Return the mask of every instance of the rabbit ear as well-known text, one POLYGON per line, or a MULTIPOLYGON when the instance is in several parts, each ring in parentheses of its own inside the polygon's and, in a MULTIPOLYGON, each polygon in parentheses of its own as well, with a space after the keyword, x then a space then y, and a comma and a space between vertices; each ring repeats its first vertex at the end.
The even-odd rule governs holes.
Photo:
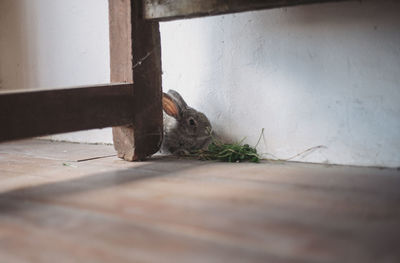
POLYGON ((187 109, 188 107, 186 103, 180 94, 176 91, 171 89, 171 90, 168 91, 168 95, 170 95, 174 100, 177 104, 181 111, 182 110, 187 109))
POLYGON ((180 110, 178 105, 176 102, 169 94, 163 93, 162 101, 163 109, 167 114, 175 118, 175 119, 179 119, 180 117, 180 110))

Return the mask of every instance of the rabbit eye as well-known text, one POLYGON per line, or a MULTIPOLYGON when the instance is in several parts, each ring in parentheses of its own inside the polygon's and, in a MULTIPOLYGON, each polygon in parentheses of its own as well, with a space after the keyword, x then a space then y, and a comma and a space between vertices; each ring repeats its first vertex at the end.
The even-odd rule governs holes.
POLYGON ((194 126, 195 124, 195 123, 194 119, 190 118, 189 120, 189 124, 190 126, 194 126))

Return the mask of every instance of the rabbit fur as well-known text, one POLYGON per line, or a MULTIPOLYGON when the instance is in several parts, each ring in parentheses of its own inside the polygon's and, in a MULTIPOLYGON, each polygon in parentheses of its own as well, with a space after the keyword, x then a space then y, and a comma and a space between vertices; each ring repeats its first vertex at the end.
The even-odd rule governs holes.
POLYGON ((207 117, 202 113, 187 105, 180 94, 174 90, 170 90, 166 93, 163 93, 162 101, 164 114, 163 113, 164 127, 164 138, 161 147, 161 153, 171 153, 175 155, 181 155, 188 154, 196 150, 205 149, 211 141, 211 135, 212 127, 207 117))

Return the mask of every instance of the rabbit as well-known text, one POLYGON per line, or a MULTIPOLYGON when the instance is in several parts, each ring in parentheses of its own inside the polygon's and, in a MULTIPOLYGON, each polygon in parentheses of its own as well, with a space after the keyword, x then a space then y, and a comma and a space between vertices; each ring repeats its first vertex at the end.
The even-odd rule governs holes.
POLYGON ((174 90, 170 90, 166 93, 163 93, 162 103, 164 112, 163 116, 164 124, 164 138, 161 147, 161 153, 171 153, 175 155, 187 155, 197 150, 206 149, 211 141, 211 135, 212 127, 207 117, 202 113, 187 105, 180 94, 174 90))

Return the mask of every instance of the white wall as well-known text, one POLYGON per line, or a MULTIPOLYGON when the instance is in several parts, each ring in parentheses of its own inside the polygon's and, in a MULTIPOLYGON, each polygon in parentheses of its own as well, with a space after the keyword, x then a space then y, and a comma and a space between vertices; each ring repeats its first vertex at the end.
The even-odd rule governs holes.
MULTIPOLYGON (((108 83, 110 74, 109 65, 108 0, 0 0, 0 90, 13 89, 53 88, 104 83, 108 83)), ((110 128, 91 132, 84 132, 54 136, 54 138, 65 140, 96 142, 112 142, 110 128)))
POLYGON ((295 159, 301 161, 359 165, 400 166, 400 2, 392 0, 372 0, 325 4, 279 9, 164 23, 161 27, 163 51, 163 77, 164 89, 175 89, 180 92, 190 105, 205 112, 209 117, 216 130, 235 140, 245 137, 250 144, 255 144, 262 128, 265 128, 265 140, 260 143, 259 152, 272 154, 280 158, 288 158, 313 146, 322 145, 327 147, 295 159))
MULTIPOLYGON (((163 82, 165 91, 172 88, 180 91, 189 104, 205 112, 211 120, 216 131, 234 140, 239 140, 246 136, 249 144, 255 144, 262 128, 265 128, 265 139, 259 145, 259 152, 272 154, 280 158, 287 158, 315 145, 323 145, 327 147, 295 159, 299 161, 365 165, 400 166, 400 4, 394 0, 366 0, 360 1, 314 5, 171 22, 161 24, 163 56, 163 82)), ((39 87, 48 87, 109 82, 108 25, 107 0, 0 0, 0 84, 3 88, 24 87, 27 82, 39 87)), ((101 132, 67 135, 56 137, 67 140, 97 142, 112 142, 109 128, 101 132)))

